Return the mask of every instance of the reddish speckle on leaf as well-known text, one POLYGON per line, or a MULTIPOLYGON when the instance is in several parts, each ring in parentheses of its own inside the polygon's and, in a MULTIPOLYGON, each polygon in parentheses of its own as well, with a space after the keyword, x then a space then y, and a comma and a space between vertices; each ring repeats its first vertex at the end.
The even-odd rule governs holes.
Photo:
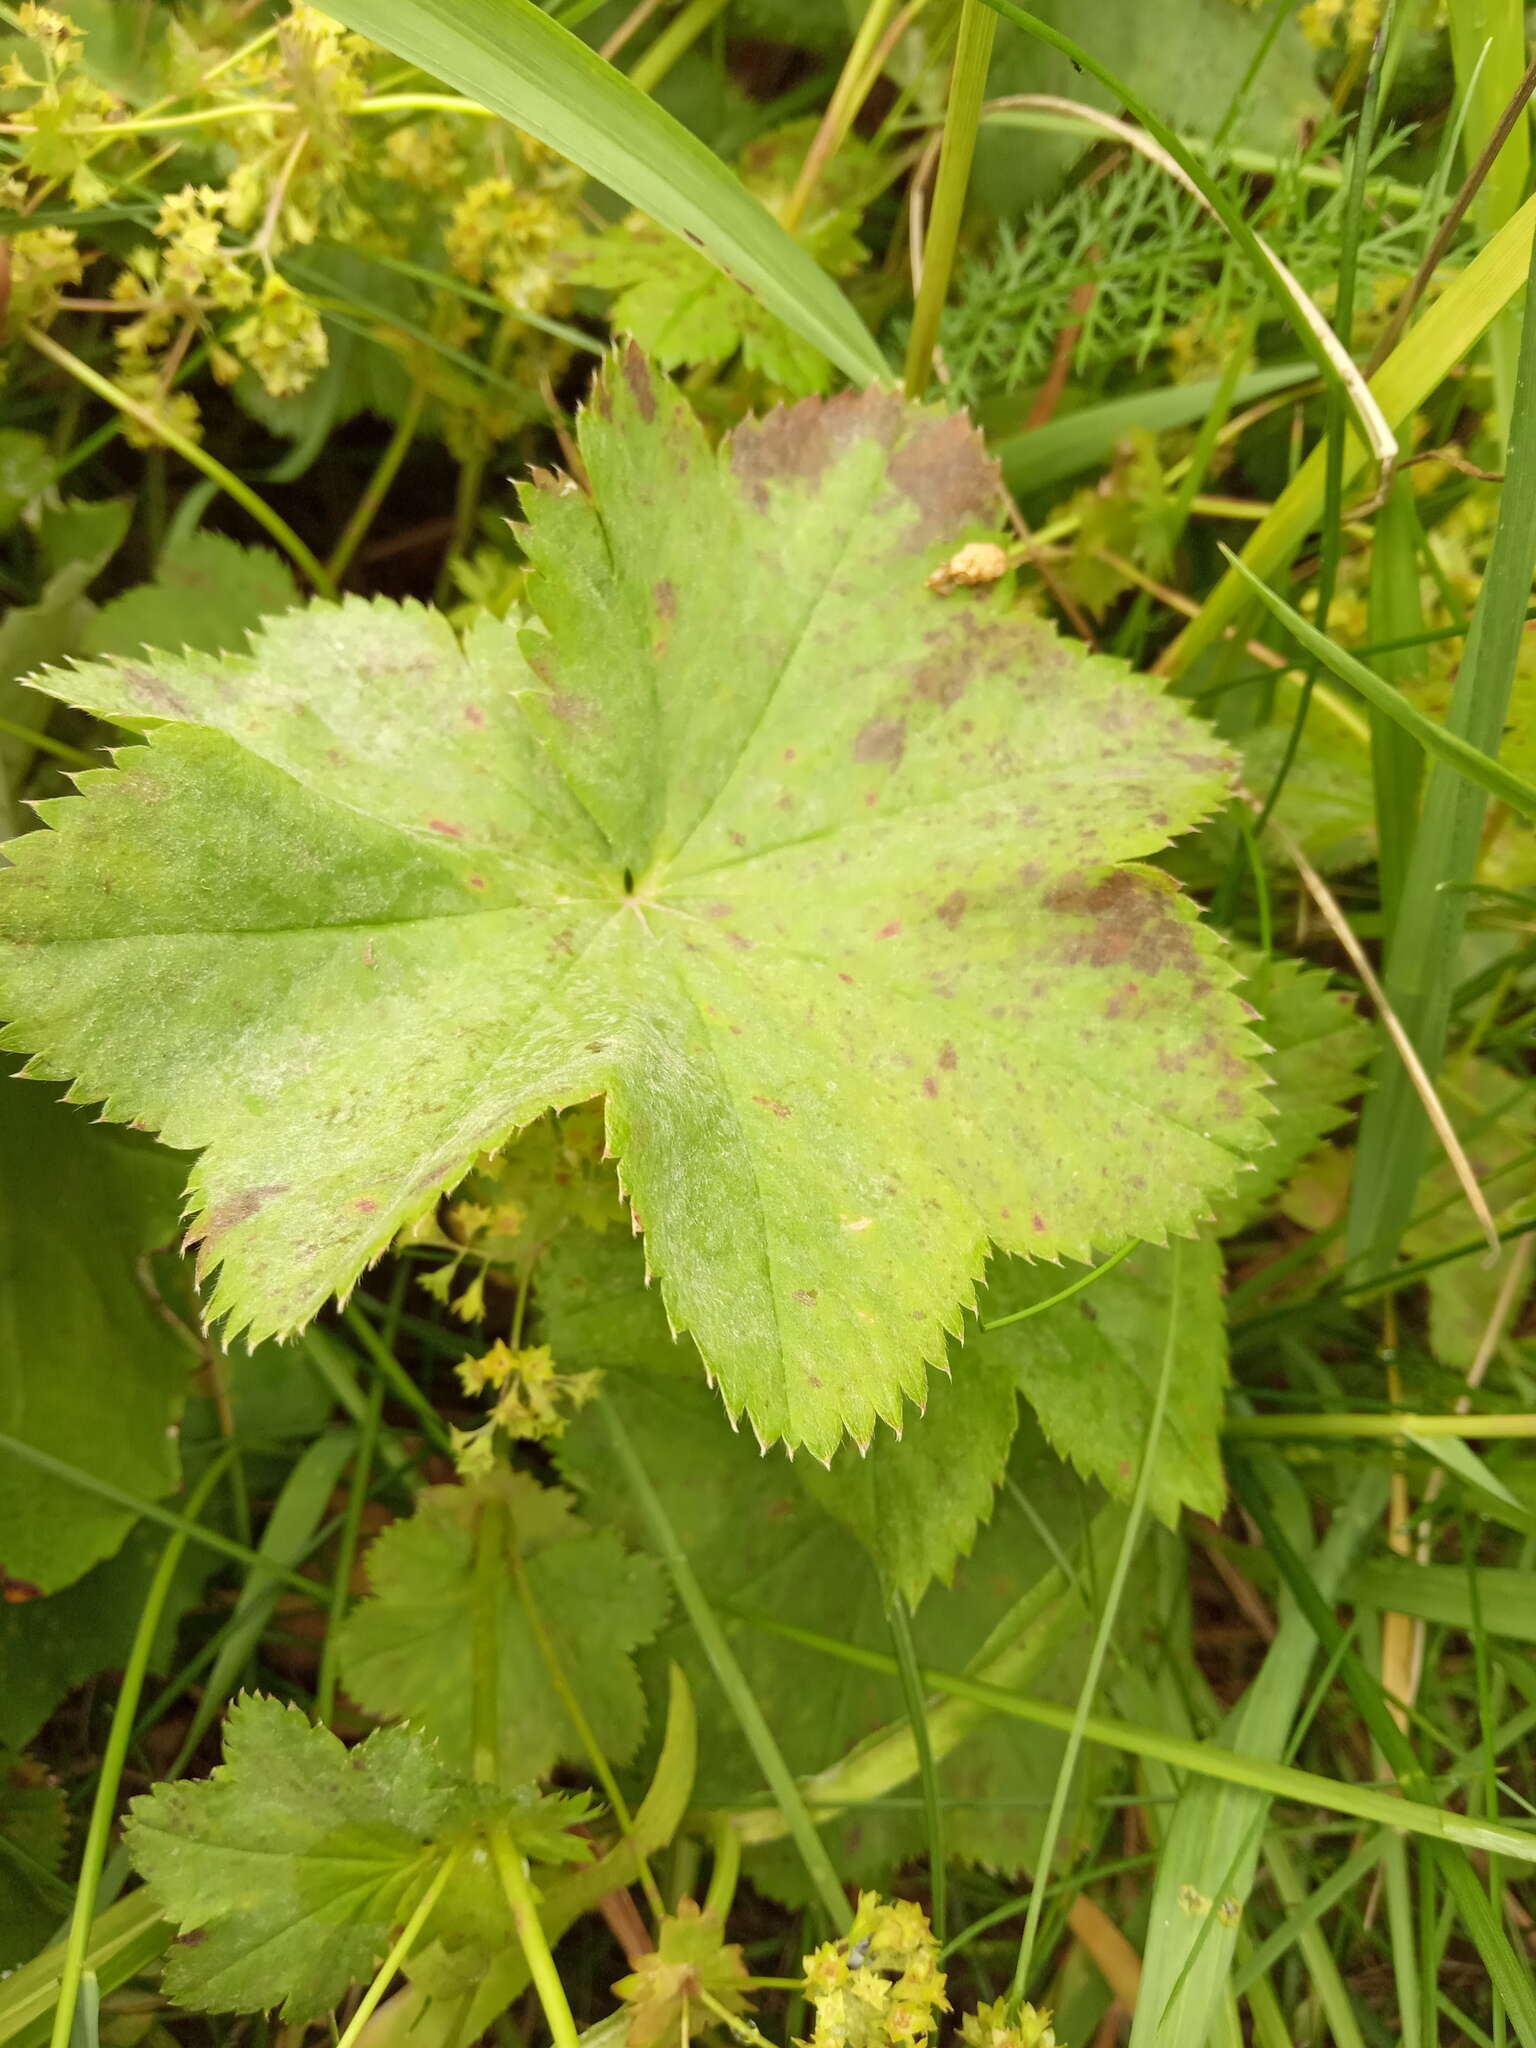
POLYGON ((477 705, 466 705, 463 710, 463 715, 466 723, 476 728, 482 728, 485 723, 485 716, 483 710, 477 705))
POLYGON ((782 758, 786 762, 793 762, 797 757, 797 749, 793 747, 788 747, 783 750, 782 758))
POLYGON ((365 1198, 360 1198, 354 1202, 354 1207, 357 1212, 367 1214, 377 1212, 378 1205, 375 1201, 365 1198))
POLYGON ((898 919, 890 922, 879 930, 877 936, 882 939, 892 938, 901 934, 902 930, 902 922, 898 919))
POLYGON ((845 972, 840 971, 838 975, 839 981, 847 985, 853 985, 854 978, 845 972))
POLYGON ((769 1110, 777 1117, 781 1119, 787 1118, 792 1114, 789 1106, 780 1101, 761 1094, 754 1094, 753 1101, 769 1110))
POLYGON ((434 818, 429 820, 429 828, 440 835, 455 839, 462 839, 464 835, 464 827, 460 824, 434 818))
POLYGON ((1044 1217, 1037 1212, 1032 1217, 1032 1228, 1036 1234, 1043 1234, 1048 1230, 1044 1217))
POLYGON ((954 1071, 957 1066, 957 1056, 954 1044, 946 1042, 939 1053, 938 1066, 943 1071, 954 1071))
POLYGON ((935 1077, 931 1075, 925 1075, 922 1082, 922 1092, 928 1099, 936 1099, 939 1093, 939 1086, 935 1077))
POLYGON ((740 932, 734 930, 730 930, 725 933, 725 937, 735 950, 743 952, 753 950, 753 942, 740 932))
POLYGON ((485 879, 478 875, 471 875, 467 880, 467 886, 479 890, 484 890, 487 885, 485 879))

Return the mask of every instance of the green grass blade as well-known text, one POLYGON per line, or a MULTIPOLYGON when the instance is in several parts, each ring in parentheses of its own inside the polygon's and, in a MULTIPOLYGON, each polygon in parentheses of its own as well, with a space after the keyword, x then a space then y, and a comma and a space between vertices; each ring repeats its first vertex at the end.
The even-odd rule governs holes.
MULTIPOLYGON (((1438 1796, 1413 1747, 1391 1713, 1385 1693, 1348 1645, 1333 1613, 1280 1528, 1264 1490, 1246 1461, 1234 1459, 1230 1470, 1234 1489, 1256 1522, 1277 1567, 1321 1642, 1337 1656, 1340 1677, 1380 1752, 1397 1777, 1406 1799, 1423 1811, 1445 1812, 1433 1803, 1438 1796)), ((1469 1857, 1441 1835, 1444 1850, 1435 1857, 1438 1871, 1525 2048, 1536 2048, 1536 1984, 1528 1967, 1515 1952, 1469 1857)))
MULTIPOLYGON (((1269 1797, 1249 1786, 1197 1778, 1184 1788, 1166 1833, 1150 1907, 1141 1992, 1132 2037, 1133 2048, 1178 2048, 1207 2039, 1229 1990, 1241 1919, 1235 1925, 1193 1915, 1184 1906, 1186 1884, 1206 1898, 1232 1897, 1245 1904, 1253 1883, 1269 1814, 1269 1797)), ((1316 1650, 1316 1635, 1293 1602, 1282 1609, 1278 1631, 1244 1696, 1208 1744, 1277 1764, 1291 1747, 1316 1650)), ((1330 1599, 1378 1523, 1388 1493, 1385 1480, 1369 1470, 1364 1473, 1308 1565, 1330 1599)), ((1292 1483, 1292 1525, 1304 1530, 1308 1509, 1299 1488, 1292 1483)))
MULTIPOLYGON (((1400 428, 1473 348, 1495 317, 1525 287, 1536 228, 1536 200, 1533 196, 1484 247, 1425 312, 1370 382, 1388 423, 1400 428)), ((1296 554, 1321 515, 1325 490, 1326 457, 1320 447, 1302 465, 1244 547, 1242 559, 1260 577, 1272 575, 1296 554)), ((1248 585, 1230 568, 1159 666, 1180 675, 1229 628, 1250 597, 1248 585)), ((1342 471, 1346 484, 1366 467, 1367 451, 1354 434, 1348 435, 1342 471)))
POLYGON ((889 382, 890 371, 875 342, 835 283, 710 150, 634 84, 530 0, 335 0, 327 9, 340 20, 538 138, 677 235, 692 243, 753 292, 790 327, 857 383, 889 382))
MULTIPOLYGON (((837 1874, 788 1765, 682 1547, 611 1398, 599 1404, 614 1446, 655 1548, 672 1576, 675 1591, 783 1816, 823 1908, 837 1931, 843 1932, 851 1917, 837 1874)), ((895 1670, 893 1657, 881 1667, 895 1670)))
MULTIPOLYGON (((1385 991, 1430 1075, 1437 1074, 1446 1040, 1460 952, 1487 806, 1485 790, 1443 759, 1436 761, 1429 778, 1399 919, 1386 961, 1385 991)), ((1536 314, 1528 291, 1522 329, 1514 431, 1492 548, 1447 717, 1445 731, 1486 757, 1496 756, 1502 736, 1523 638, 1536 558, 1536 314)), ((1404 1066, 1394 1053, 1382 1057, 1364 1109, 1350 1213, 1349 1252, 1379 1269, 1391 1265, 1408 1222, 1428 1147, 1428 1121, 1404 1066)))
POLYGON ((1270 612, 1304 648, 1430 754, 1473 783, 1524 816, 1536 819, 1536 789, 1479 748, 1417 710, 1395 687, 1325 635, 1253 573, 1240 558, 1224 547, 1222 551, 1270 612))
MULTIPOLYGON (((1364 1604, 1417 1617, 1468 1633, 1473 1631, 1474 1618, 1467 1572, 1462 1566, 1419 1565, 1405 1560, 1379 1560, 1359 1570, 1347 1584, 1347 1598, 1364 1604)), ((1479 1565, 1477 1589, 1482 1627, 1493 1635, 1536 1644, 1536 1572, 1479 1565)))
MULTIPOLYGON (((1082 1724, 1084 1741, 1277 1798, 1468 1848, 1506 1856, 1524 1865, 1536 1864, 1536 1833, 1413 1802, 1390 1792, 1333 1779, 1264 1758, 1117 1719, 1090 1714, 1082 1724)), ((919 1674, 928 1689, 973 1701, 1003 1715, 1069 1735, 1077 1721, 1072 1710, 1044 1701, 1025 1698, 984 1682, 925 1666, 919 1674)), ((848 1663, 889 1676, 897 1676, 895 1657, 828 1637, 766 1615, 736 1609, 742 1621, 848 1663)))
MULTIPOLYGON (((1456 86, 1467 107, 1461 145, 1466 163, 1474 165, 1520 85, 1527 61, 1524 0, 1449 0, 1446 9, 1456 86)), ((1473 202, 1472 215, 1485 237, 1504 225, 1519 208, 1529 181, 1531 154, 1528 124, 1518 120, 1493 162, 1473 202)), ((1519 317, 1511 307, 1492 323, 1487 337, 1494 384, 1494 408, 1501 440, 1506 439, 1513 419, 1514 389, 1519 341, 1519 317)))
MULTIPOLYGON (((179 1530, 168 1539, 147 1592, 114 1707, 111 1726, 98 1773, 71 1921, 65 1943, 51 2033, 51 2048, 69 2048, 83 1978, 89 1971, 89 1953, 101 1868, 107 1856, 132 1729, 161 1618, 189 1536, 179 1530)), ((233 1454, 227 1450, 211 1462, 188 1501, 189 1522, 195 1524, 233 1454)))
MULTIPOLYGON (((1373 535, 1369 600, 1370 641, 1411 643, 1376 656, 1377 669, 1388 684, 1399 685, 1421 679, 1427 671, 1424 649, 1412 646, 1426 625, 1419 587, 1418 549, 1422 532, 1410 481, 1399 474, 1377 519, 1373 535)), ((1371 755, 1383 931, 1389 936, 1397 923, 1416 828, 1423 767, 1421 752, 1390 716, 1373 707, 1371 714, 1371 755)))
POLYGON ((927 1835, 930 1896, 930 1923, 940 1944, 946 1940, 947 1862, 943 1805, 929 1733, 927 1705, 921 1684, 909 1610, 900 1592, 892 1594, 888 1619, 916 1755, 927 1835))

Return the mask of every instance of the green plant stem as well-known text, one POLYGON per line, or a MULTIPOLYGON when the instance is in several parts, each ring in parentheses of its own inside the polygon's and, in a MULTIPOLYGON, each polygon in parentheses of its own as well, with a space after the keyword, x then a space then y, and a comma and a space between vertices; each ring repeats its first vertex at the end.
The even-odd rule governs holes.
POLYGON ((452 1455, 452 1436, 436 1410, 399 1363, 389 1346, 377 1332, 354 1300, 345 1308, 344 1317, 348 1327, 385 1383, 418 1418, 429 1441, 445 1455, 452 1455))
POLYGON ((1110 1257, 1043 1301, 994 1320, 984 1321, 980 1324, 981 1331, 988 1332, 1007 1327, 1040 1314, 1079 1293, 1111 1271, 1137 1248, 1141 1240, 1133 1239, 1110 1257))
MULTIPOLYGON (((565 1670, 532 1589, 516 1531, 507 1515, 508 1555, 514 1584, 548 1679, 583 1748, 624 1837, 633 1843, 639 1880, 657 1925, 665 1912, 664 1902, 647 1858, 635 1840, 633 1817, 598 1737, 565 1670)), ((520 1305, 526 1298, 526 1275, 519 1294, 520 1305)), ((521 1323, 521 1315, 512 1340, 516 1347, 521 1323)))
MULTIPOLYGON (((1370 1823, 1512 1857, 1523 1864, 1536 1864, 1536 1834, 1411 1802, 1387 1791, 1332 1779, 1287 1765, 1161 1730, 1091 1714, 1082 1721, 1084 1741, 1209 1778, 1370 1823)), ((978 1703, 993 1712, 1069 1735, 1076 1721, 1076 1712, 1049 1702, 1025 1698, 985 1682, 926 1666, 918 1674, 927 1689, 978 1703)), ((741 1618, 750 1625, 861 1668, 896 1677, 895 1657, 835 1639, 763 1614, 738 1609, 741 1618)))
MULTIPOLYGON (((66 1944, 51 2034, 51 2048, 70 2048, 102 1868, 106 1856, 133 1725, 156 1634, 189 1535, 179 1529, 165 1546, 146 1595, 122 1677, 96 1784, 66 1944)), ((194 1524, 233 1455, 227 1448, 215 1457, 189 1498, 187 1521, 194 1524)))
POLYGON ((725 10, 730 0, 689 0, 689 4, 682 9, 641 55, 629 73, 630 82, 643 92, 652 93, 698 39, 725 10))
POLYGON ((795 185, 781 212, 782 224, 791 234, 798 229, 820 176, 845 141, 869 87, 864 76, 899 0, 870 0, 795 185))
POLYGON ((776 1801, 823 1908, 835 1929, 842 1933, 852 1918, 833 1864, 760 1707, 685 1554, 610 1396, 597 1404, 654 1547, 667 1567, 679 1598, 715 1676, 776 1801))
POLYGON ((426 387, 419 379, 413 383, 404 409, 372 474, 326 564, 326 573, 336 587, 341 585, 359 547, 373 523, 415 437, 425 403, 426 387))
POLYGON ((722 1926, 726 1924, 735 1896, 741 1865, 741 1837, 727 1815, 715 1815, 711 1827, 711 1842, 713 1850, 713 1864, 705 1902, 705 1912, 714 1914, 722 1926))
POLYGON ((1299 1437, 1389 1439, 1410 1436, 1449 1439, 1536 1439, 1536 1414, 1420 1415, 1404 1413, 1335 1413, 1323 1412, 1227 1417, 1222 1434, 1235 1438, 1268 1439, 1299 1437))
POLYGON ((382 1416, 383 1382, 376 1378, 361 1420, 344 1520, 339 1541, 317 1687, 315 1717, 319 1725, 328 1726, 334 1717, 339 1671, 338 1647, 340 1630, 351 1598, 351 1578, 359 1540, 363 1509, 368 1496, 373 1457, 382 1416))
POLYGON ((513 1922, 535 1988, 556 2048, 578 2048, 578 2031, 540 1918, 524 1858, 504 1826, 491 1831, 489 1844, 513 1922))
POLYGON ((500 1781, 499 1662, 500 1656, 499 1621, 500 1582, 506 1553, 507 1513, 505 1502, 494 1494, 481 1500, 476 1527, 472 1588, 472 1775, 477 1783, 494 1788, 500 1781))
POLYGON ((995 35, 996 18, 982 0, 963 0, 938 173, 924 247, 923 266, 907 354, 905 388, 908 399, 920 399, 928 388, 944 305, 951 281, 995 35))
POLYGON ((202 471, 267 531, 321 596, 335 598, 335 585, 324 566, 288 524, 247 483, 209 453, 37 327, 29 324, 22 329, 22 337, 38 352, 86 388, 140 425, 146 432, 202 471))
MULTIPOLYGON (((1087 1724, 1143 1525, 1159 1449, 1178 1344, 1182 1247, 1178 1239, 1173 1242, 1169 1305, 1161 1365, 1132 1500, 1056 1780, 1035 1867, 1043 1878, 1048 1878, 1087 1724)), ((1010 2009, 1017 2011, 1028 1988, 1045 1899, 1044 1884, 1032 1886, 1009 1995, 1010 2009)))
POLYGON ((909 1610, 902 1593, 894 1593, 889 1603, 888 1622, 897 1661, 905 1706, 913 1736, 926 1821, 930 1895, 930 1923, 941 1946, 946 1938, 947 1902, 947 1858, 943 1805, 928 1726, 927 1708, 919 1676, 909 1610))
POLYGON ((353 2048, 393 1980, 413 1950, 427 1921, 455 1872, 464 1852, 461 1844, 447 1855, 389 1951, 335 2048, 353 2048))
POLYGON ((0 735, 19 740, 64 762, 72 768, 91 768, 100 765, 96 758, 80 749, 55 739, 45 732, 0 718, 0 735))
POLYGON ((6 1434, 0 1432, 0 1452, 6 1452, 44 1472, 70 1488, 92 1494, 235 1561, 278 1578, 286 1586, 314 1601, 320 1596, 315 1582, 284 1568, 275 1567, 249 1547, 195 1523, 189 1517, 131 1493, 6 1434))

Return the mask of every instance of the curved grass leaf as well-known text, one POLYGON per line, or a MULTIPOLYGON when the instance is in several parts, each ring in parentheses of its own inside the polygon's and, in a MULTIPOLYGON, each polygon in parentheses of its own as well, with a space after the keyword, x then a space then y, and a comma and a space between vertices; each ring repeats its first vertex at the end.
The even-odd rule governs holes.
POLYGON ((0 1011, 42 1067, 203 1153, 194 1184, 213 1313, 263 1334, 302 1324, 480 1154, 547 1109, 606 1094, 609 1136, 673 1324, 691 1331, 733 1414, 823 1457, 920 1398, 982 1270, 989 1246, 1047 1259, 1191 1229, 1264 1139, 1261 1075, 1225 955, 1163 872, 1136 864, 1223 800, 1231 758, 1182 707, 982 591, 936 597, 928 580, 959 543, 988 531, 996 474, 963 419, 907 408, 890 392, 808 402, 747 426, 716 451, 679 398, 632 353, 606 376, 580 430, 595 498, 546 478, 526 494, 537 630, 486 620, 462 650, 444 622, 408 605, 319 606, 270 622, 250 659, 164 658, 52 678, 48 686, 112 717, 165 721, 16 846, 0 885, 0 1011))
POLYGON ((1276 619, 1310 653, 1421 746, 1524 817, 1536 819, 1536 788, 1503 766, 1500 761, 1418 710, 1396 687, 1325 635, 1267 586, 1229 548, 1222 548, 1233 570, 1240 575, 1276 619))
POLYGON ((873 339, 837 286, 704 144, 595 52, 529 0, 334 0, 327 10, 337 18, 535 136, 709 256, 857 383, 888 381, 890 372, 873 339))

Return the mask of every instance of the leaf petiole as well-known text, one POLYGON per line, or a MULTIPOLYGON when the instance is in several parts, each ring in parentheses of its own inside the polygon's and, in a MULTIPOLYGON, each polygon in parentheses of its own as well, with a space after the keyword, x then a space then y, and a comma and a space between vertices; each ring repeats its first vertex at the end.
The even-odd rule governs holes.
POLYGON ((538 1911, 525 1860, 504 1826, 491 1830, 488 1841, 516 1932, 556 2048, 578 2048, 578 2031, 538 1911))

